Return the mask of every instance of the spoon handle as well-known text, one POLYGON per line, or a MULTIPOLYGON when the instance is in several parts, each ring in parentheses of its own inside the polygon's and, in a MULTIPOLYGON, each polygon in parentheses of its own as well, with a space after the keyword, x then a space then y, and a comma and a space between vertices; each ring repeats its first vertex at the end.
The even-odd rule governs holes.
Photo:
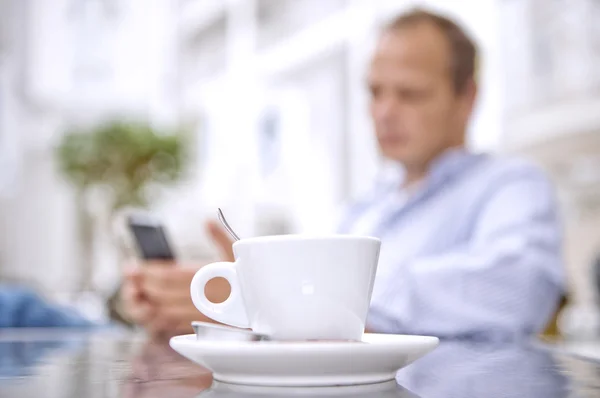
POLYGON ((240 240, 240 239, 236 233, 235 233, 226 220, 220 208, 218 208, 218 217, 220 221, 228 232, 236 241, 240 240))

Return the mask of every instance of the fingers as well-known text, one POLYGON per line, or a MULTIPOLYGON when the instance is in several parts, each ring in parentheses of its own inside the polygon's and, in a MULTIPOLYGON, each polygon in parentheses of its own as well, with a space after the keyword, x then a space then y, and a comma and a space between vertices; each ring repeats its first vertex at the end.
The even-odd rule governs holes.
MULTIPOLYGON (((182 305, 191 303, 190 285, 197 269, 178 267, 169 268, 149 267, 144 270, 144 277, 143 290, 145 295, 150 301, 162 306, 175 305, 182 305)), ((206 286, 205 291, 206 297, 212 302, 219 303, 224 301, 230 296, 230 285, 224 278, 216 278, 209 281, 206 286)))
POLYGON ((155 316, 155 308, 144 296, 142 292, 133 282, 126 280, 121 291, 122 298, 125 309, 128 315, 135 323, 142 324, 146 323, 155 316))
POLYGON ((187 284, 188 288, 193 277, 198 269, 198 267, 175 266, 163 265, 155 263, 150 263, 141 270, 145 284, 159 284, 165 288, 178 288, 187 284))
POLYGON ((145 293, 149 300, 162 305, 173 305, 191 302, 190 293, 190 289, 191 281, 197 269, 181 267, 169 267, 154 265, 149 265, 143 269, 144 280, 143 287, 145 293))
POLYGON ((191 323, 196 320, 205 320, 202 314, 198 311, 190 300, 188 302, 184 302, 177 304, 157 303, 152 306, 152 311, 146 319, 143 325, 147 332, 154 339, 161 338, 167 338, 177 333, 192 333, 193 329, 191 323))
POLYGON ((126 268, 124 275, 125 282, 130 285, 130 288, 134 288, 141 289, 142 279, 142 274, 139 269, 130 267, 132 268, 126 268))
MULTIPOLYGON (((133 321, 144 326, 150 335, 157 336, 174 333, 192 333, 191 322, 195 320, 211 321, 196 309, 192 302, 190 292, 191 281, 197 269, 183 266, 169 266, 164 264, 148 263, 140 267, 126 272, 124 285, 121 292, 126 309, 133 321)), ((208 300, 215 302, 223 302, 229 295, 230 289, 227 281, 221 278, 217 278, 208 283, 205 290, 208 300)))
POLYGON ((218 222, 213 220, 209 220, 206 224, 206 229, 209 236, 213 242, 217 247, 221 253, 224 261, 235 261, 235 259, 232 247, 233 241, 229 235, 225 230, 218 222))

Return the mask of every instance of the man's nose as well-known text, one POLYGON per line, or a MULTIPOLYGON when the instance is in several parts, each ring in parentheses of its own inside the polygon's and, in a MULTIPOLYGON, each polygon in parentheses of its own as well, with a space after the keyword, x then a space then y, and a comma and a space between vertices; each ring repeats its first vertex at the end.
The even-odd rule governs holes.
POLYGON ((381 99, 375 103, 374 110, 374 116, 376 120, 383 122, 398 117, 399 107, 397 101, 393 97, 389 96, 381 99))

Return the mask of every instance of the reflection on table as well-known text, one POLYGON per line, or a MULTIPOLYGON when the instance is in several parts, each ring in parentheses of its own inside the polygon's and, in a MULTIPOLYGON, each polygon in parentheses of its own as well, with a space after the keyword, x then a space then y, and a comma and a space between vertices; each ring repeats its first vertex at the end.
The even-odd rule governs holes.
POLYGON ((238 386, 214 382, 209 371, 179 356, 164 342, 148 342, 143 336, 120 333, 78 333, 31 331, 20 331, 16 333, 0 332, 0 397, 36 397, 61 398, 78 397, 105 398, 116 397, 139 398, 166 397, 171 398, 214 397, 278 397, 301 396, 322 397, 341 396, 345 397, 450 398, 477 398, 481 397, 494 398, 578 398, 600 396, 600 363, 547 349, 540 349, 530 344, 495 344, 445 341, 433 352, 398 373, 397 382, 363 386, 308 388, 283 388, 238 386))

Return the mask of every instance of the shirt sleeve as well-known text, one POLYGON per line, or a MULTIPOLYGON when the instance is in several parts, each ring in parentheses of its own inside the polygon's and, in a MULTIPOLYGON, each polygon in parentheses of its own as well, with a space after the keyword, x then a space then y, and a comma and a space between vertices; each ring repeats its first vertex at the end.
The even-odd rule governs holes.
POLYGON ((392 275, 393 282, 389 283, 383 300, 371 308, 367 324, 368 329, 375 332, 429 334, 441 336, 454 336, 484 333, 509 333, 514 334, 533 333, 542 330, 552 315, 563 292, 562 237, 552 187, 540 172, 530 172, 498 182, 482 202, 473 230, 473 235, 467 244, 444 253, 414 259, 397 267, 397 272, 392 275))
POLYGON ((28 289, 5 285, 0 285, 0 328, 33 327, 89 327, 94 326, 94 324, 73 311, 50 303, 28 289))

